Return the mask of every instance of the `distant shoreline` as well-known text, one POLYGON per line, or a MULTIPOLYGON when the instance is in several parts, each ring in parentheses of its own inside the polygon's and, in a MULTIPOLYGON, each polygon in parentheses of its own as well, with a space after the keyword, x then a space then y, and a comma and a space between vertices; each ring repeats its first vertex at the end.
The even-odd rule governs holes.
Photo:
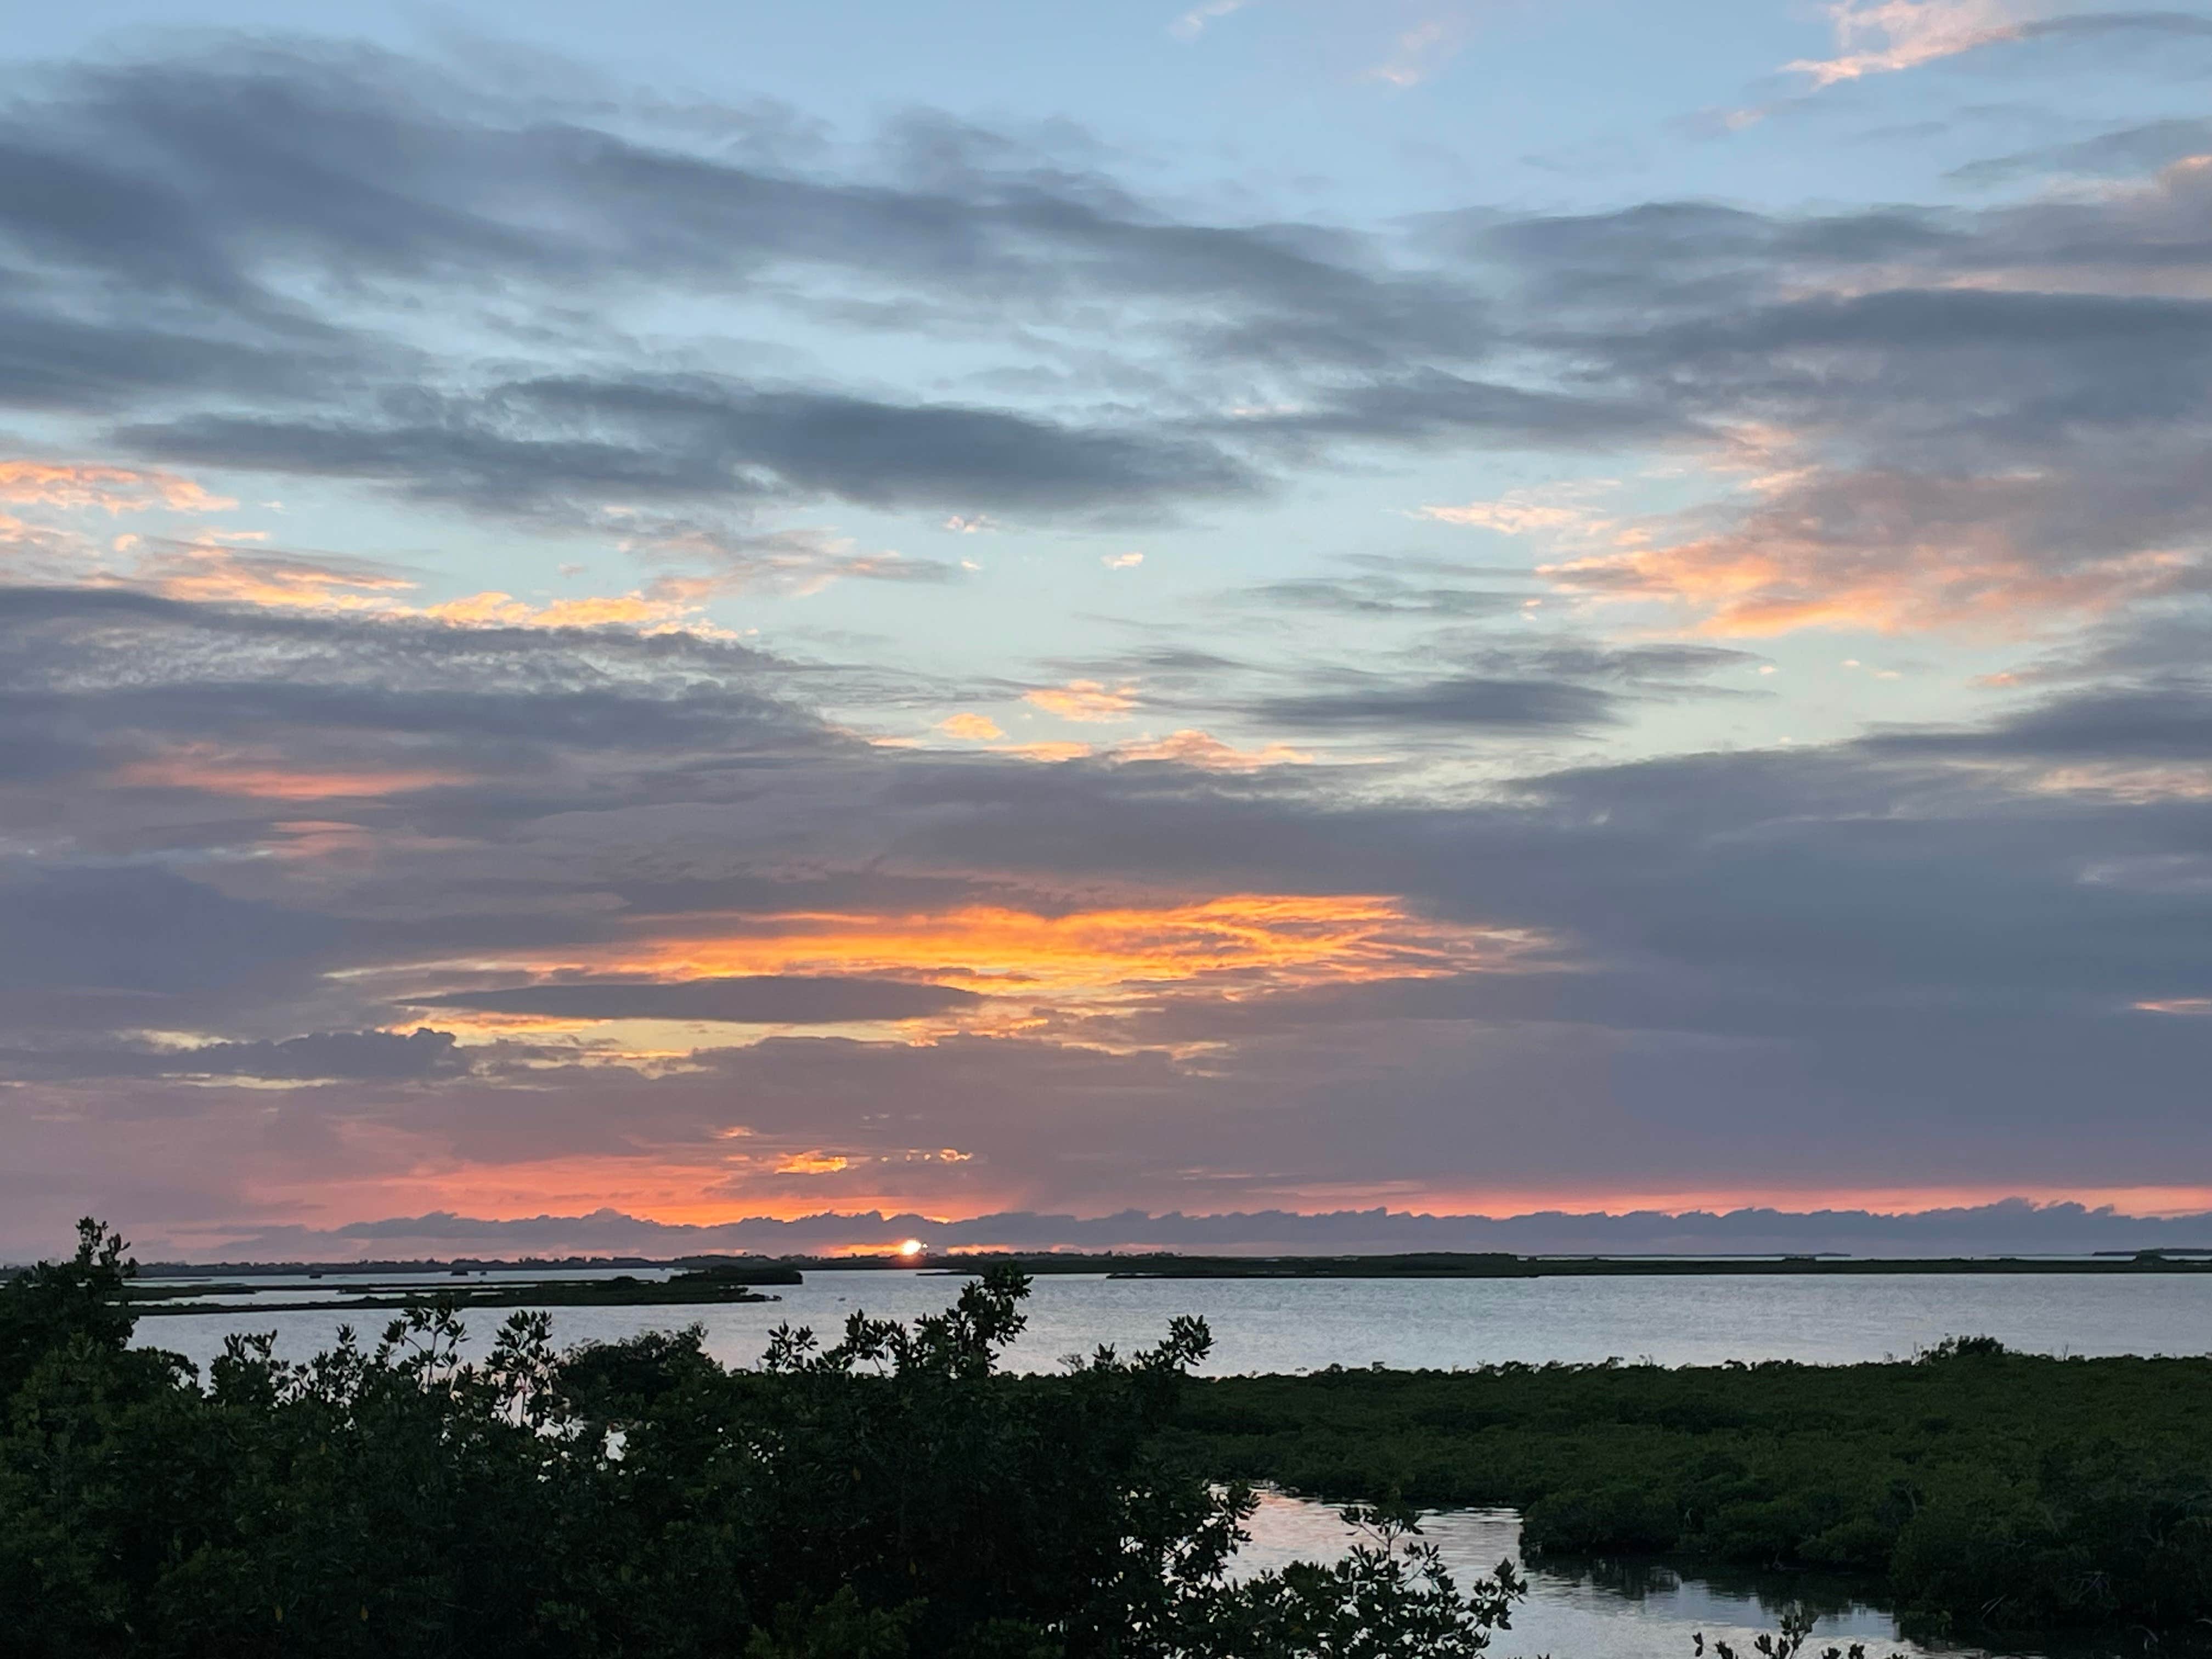
POLYGON ((773 1268, 739 1276, 721 1273, 683 1273, 669 1279, 640 1279, 627 1274, 609 1278, 491 1281, 476 1279, 443 1284, 368 1285, 340 1296, 289 1285, 267 1287, 211 1280, 185 1286, 132 1281, 126 1295, 134 1313, 140 1317, 245 1312, 397 1310, 434 1298, 449 1298, 459 1310, 567 1307, 690 1306, 775 1302, 779 1298, 756 1287, 762 1283, 788 1285, 802 1282, 796 1270, 773 1268), (253 1296, 251 1302, 210 1303, 184 1299, 213 1295, 253 1296), (289 1300, 267 1299, 304 1291, 289 1300))
POLYGON ((447 1263, 155 1265, 133 1286, 131 1303, 140 1316, 397 1310, 424 1299, 449 1296, 461 1308, 714 1305, 775 1300, 760 1286, 801 1285, 807 1272, 902 1271, 948 1278, 968 1278, 994 1264, 1012 1265, 1039 1278, 1092 1273, 1119 1279, 1386 1279, 1838 1276, 2212 1275, 2212 1261, 2199 1255, 2147 1252, 2128 1256, 1859 1258, 1825 1256, 1522 1256, 1496 1253, 1422 1253, 1387 1255, 1249 1257, 1069 1254, 689 1259, 678 1262, 447 1263), (340 1281, 333 1284, 253 1284, 278 1275, 340 1281), (196 1299, 210 1294, 252 1299, 213 1305, 196 1299), (491 1279, 495 1273, 531 1273, 527 1279, 491 1279), (404 1273, 426 1276, 414 1284, 389 1282, 404 1273), (641 1278, 617 1267, 672 1275, 641 1278))

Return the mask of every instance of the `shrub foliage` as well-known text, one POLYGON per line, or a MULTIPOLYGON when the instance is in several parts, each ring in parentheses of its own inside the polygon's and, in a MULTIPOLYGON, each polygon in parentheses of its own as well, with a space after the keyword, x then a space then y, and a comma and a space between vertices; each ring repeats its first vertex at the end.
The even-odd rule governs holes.
POLYGON ((1167 1460, 1161 1440, 1211 1340, 1202 1322, 1178 1319, 1158 1346, 1127 1357, 1103 1349, 1046 1384, 997 1375, 994 1359, 1021 1328, 1027 1279, 1008 1268, 968 1285, 952 1310, 908 1326, 854 1316, 835 1343, 785 1328, 758 1370, 727 1370, 704 1353, 698 1328, 556 1353, 544 1314, 515 1314, 475 1361, 451 1305, 412 1307, 370 1346, 349 1334, 307 1364, 278 1360, 270 1338, 234 1337, 204 1379, 179 1357, 130 1346, 123 1241, 88 1220, 74 1261, 41 1266, 0 1289, 0 1604, 14 1614, 0 1649, 34 1656, 738 1656, 746 1659, 1287 1659, 1478 1655, 1518 1593, 1510 1568, 1462 1589, 1394 1515, 1359 1511, 1372 1539, 1338 1563, 1242 1576, 1228 1570, 1252 1497, 1167 1460))
POLYGON ((1459 1372, 1360 1371, 1196 1380, 1171 1436, 1203 1468, 1337 1499, 1394 1497, 1424 1505, 1510 1504, 1522 1510, 1527 1550, 1563 1557, 1666 1555, 1687 1562, 1878 1576, 1915 1624, 1931 1631, 2129 1625, 2172 1630, 2212 1619, 2212 1361, 2138 1358, 2064 1359, 2011 1352, 1985 1338, 1949 1341, 1911 1361, 1844 1366, 1772 1364, 1672 1369, 1650 1365, 1503 1365, 1459 1372))

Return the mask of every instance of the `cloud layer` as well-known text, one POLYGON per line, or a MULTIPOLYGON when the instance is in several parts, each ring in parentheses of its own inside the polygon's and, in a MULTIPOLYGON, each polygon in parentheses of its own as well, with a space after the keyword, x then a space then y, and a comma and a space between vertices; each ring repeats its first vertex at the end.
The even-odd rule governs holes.
MULTIPOLYGON (((872 1218, 937 1241, 1075 1243, 1851 1238, 1884 1224, 1856 1215, 1608 1224, 1595 1211, 1918 1192, 1902 1210, 2021 1192, 2163 1212, 2212 1207, 2201 1083, 2212 1053, 2212 691, 2203 647, 2212 534, 2212 167, 2173 124, 1990 158, 1984 186, 2067 170, 2099 181, 1981 204, 1765 208, 1666 198, 1571 216, 1462 204, 1367 227, 1228 214, 1146 197, 1102 157, 914 113, 861 145, 805 137, 762 110, 719 110, 712 143, 648 100, 487 92, 438 67, 331 41, 228 39, 17 76, 0 125, 0 1248, 28 1254, 94 1208, 173 1249, 629 1249, 787 1237, 739 1217, 872 1218), (1840 711, 1813 673, 1868 642, 1929 662, 1930 702, 1840 711), (1312 556, 1275 553, 1380 477, 1405 496, 1312 556), (753 632, 756 599, 869 592, 781 642, 753 632), (1203 604, 1146 598, 1194 546, 1220 550, 1203 604), (1729 724, 1789 698, 1815 738, 1738 742, 1729 724), (1516 1230, 1395 1213, 1572 1210, 1516 1230)), ((2062 30, 1966 9, 1917 35, 1844 7, 1840 55, 1798 66, 1826 88, 2062 30)), ((1896 1224, 1900 1240, 2145 1237, 2081 1211, 2010 1210, 1896 1224)))

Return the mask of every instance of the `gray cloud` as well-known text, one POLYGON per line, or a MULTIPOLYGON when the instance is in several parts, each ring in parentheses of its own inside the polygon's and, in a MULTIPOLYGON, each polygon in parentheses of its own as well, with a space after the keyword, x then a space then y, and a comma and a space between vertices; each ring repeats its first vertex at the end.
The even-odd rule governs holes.
POLYGON ((1263 720, 1291 727, 1339 727, 1580 730, 1617 719, 1614 698, 1592 688, 1547 681, 1459 678, 1414 684, 1347 684, 1338 689, 1267 699, 1254 710, 1263 720))
POLYGON ((23 869, 0 874, 0 927, 11 945, 0 957, 0 988, 163 992, 211 986, 236 989, 261 987, 304 965, 329 959, 343 935, 334 919, 251 899, 235 898, 159 866, 102 865, 23 869))
MULTIPOLYGON (((330 346, 311 342, 224 338, 219 331, 197 331, 181 324, 161 329, 131 319, 89 319, 46 307, 33 307, 0 300, 0 405, 32 411, 106 413, 128 410, 149 398, 193 393, 282 398, 308 396, 353 366, 330 346)), ((20 295, 27 284, 7 283, 0 268, 0 290, 13 286, 20 295)))
MULTIPOLYGON (((1447 272, 1395 270, 1361 239, 1309 226, 1189 225, 1147 207, 1102 175, 1050 165, 996 137, 917 118, 889 134, 881 175, 803 173, 758 150, 744 162, 699 151, 688 131, 646 138, 546 100, 493 99, 427 64, 325 43, 229 40, 192 55, 29 77, 0 125, 11 191, 0 193, 0 274, 33 305, 0 334, 21 359, 0 391, 33 406, 122 412, 158 392, 199 388, 218 404, 125 422, 121 436, 140 451, 210 465, 386 481, 423 498, 532 514, 604 495, 723 504, 825 492, 849 501, 1028 513, 1146 509, 1251 491, 1261 478, 1229 445, 1296 435, 1407 435, 1569 427, 1585 418, 1571 398, 1405 368, 1408 358, 1470 362, 1495 343, 1472 291, 1447 272), (907 402, 836 388, 590 370, 629 298, 681 288, 744 295, 855 324, 1003 335, 1010 321, 1134 333, 1199 366, 1351 375, 1352 384, 1297 424, 1192 422, 907 402), (386 316, 431 295, 480 358, 507 361, 526 339, 544 370, 469 383, 465 346, 430 366, 396 341, 386 316), (547 321, 520 333, 492 315, 491 295, 517 284, 538 295, 547 321), (220 405, 223 393, 264 404, 313 401, 312 417, 220 405)), ((1209 404, 1219 392, 1192 385, 1171 396, 1209 404)))
POLYGON ((1965 756, 2101 763, 2212 761, 2212 688, 2185 682, 2137 688, 2100 687, 2043 702, 1984 727, 1948 730, 1922 728, 1883 732, 1868 738, 1868 746, 1877 752, 1965 756))
POLYGON ((786 975, 755 975, 666 982, 596 980, 448 993, 412 1000, 410 1006, 592 1019, 701 1020, 777 1024, 820 1024, 917 1018, 981 1003, 981 997, 954 988, 881 979, 786 975))
MULTIPOLYGON (((872 163, 778 140, 709 155, 690 130, 515 97, 487 99, 431 66, 313 42, 227 42, 208 52, 32 78, 0 129, 19 188, 0 199, 0 258, 17 261, 19 386, 27 402, 112 410, 138 452, 198 464, 374 481, 423 500, 578 524, 610 499, 734 512, 823 495, 874 507, 1130 517, 1251 495, 1282 469, 1362 445, 1558 449, 1697 444, 1745 422, 1783 423, 1834 449, 1823 471, 2016 472, 2042 462, 2057 497, 2109 471, 2104 441, 2165 434, 2097 503, 2144 502, 2143 522, 2201 507, 2182 463, 2203 416, 2207 331, 2201 301, 1989 281, 2002 274, 2198 270, 2201 182, 2178 177, 2140 200, 2035 203, 1976 215, 1899 208, 1797 216, 1674 202, 1577 218, 1470 212, 1429 220, 1406 242, 1312 226, 1191 224, 1145 204, 1100 171, 933 117, 892 130, 872 163), (670 375, 616 316, 635 297, 692 287, 942 336, 950 326, 1090 403, 995 406, 739 374, 670 375), (434 296, 464 343, 430 365, 396 342, 389 313, 434 296), (523 333, 490 321, 485 296, 520 283, 546 320, 523 333)), ((2150 12, 2045 20, 2031 34, 2189 30, 2203 20, 2150 12)), ((2130 155, 2179 141, 2146 127, 2130 155)))
POLYGON ((1954 168, 1948 176, 1958 183, 1976 186, 1991 186, 2048 175, 2126 176, 2163 167, 2212 148, 2212 121, 2173 118, 2132 125, 2086 139, 1989 158, 1954 168))
POLYGON ((466 401, 410 394, 386 399, 396 422, 343 425, 212 416, 127 427, 116 435, 131 451, 171 462, 386 481, 424 498, 521 514, 612 499, 668 502, 830 495, 868 506, 984 508, 1004 512, 1083 510, 1253 492, 1257 475, 1213 445, 1141 430, 1081 429, 1003 411, 951 405, 896 405, 816 392, 763 389, 690 375, 680 380, 548 380, 511 385, 466 401))
POLYGON ((2015 33, 2021 39, 2137 34, 2212 38, 2212 20, 2194 13, 2160 9, 2081 14, 2029 21, 2017 26, 2015 33))
POLYGON ((404 1082, 459 1075, 465 1068, 453 1034, 422 1027, 405 1034, 382 1031, 322 1032, 278 1040, 204 1043, 181 1048, 27 1048, 0 1051, 0 1070, 19 1080, 247 1078, 274 1082, 404 1082))
MULTIPOLYGON (((1709 684, 1714 672, 1751 665, 1757 658, 1732 648, 1683 644, 1607 648, 1562 636, 1499 636, 1470 629, 1442 634, 1401 653, 1411 665, 1395 675, 1376 669, 1306 672, 1306 689, 1250 701, 1241 711, 1273 727, 1315 732, 1334 729, 1419 733, 1433 731, 1570 732, 1595 729, 1623 721, 1637 703, 1685 696, 1739 696, 1709 684), (1436 672, 1446 662, 1464 671, 1449 676, 1436 672)), ((1272 585, 1250 596, 1263 605, 1324 608, 1347 616, 1419 614, 1461 620, 1481 608, 1460 609, 1449 597, 1464 590, 1417 588, 1387 578, 1272 585)))
MULTIPOLYGON (((1251 597, 1261 603, 1294 609, 1339 613, 1348 617, 1463 618, 1498 616, 1522 605, 1526 592, 1408 580, 1383 572, 1370 572, 1347 578, 1304 578, 1267 584, 1253 591, 1251 597)), ((1495 575, 1525 579, 1525 572, 1494 572, 1495 575)))
POLYGON ((878 179, 808 177, 759 146, 742 162, 632 137, 550 100, 487 96, 483 86, 418 61, 325 42, 226 38, 204 53, 73 70, 27 85, 6 129, 20 190, 7 222, 19 240, 52 259, 289 315, 259 274, 272 252, 389 277, 482 279, 491 271, 569 284, 592 275, 704 283, 721 293, 781 263, 865 271, 896 267, 978 307, 1050 301, 1068 292, 1144 293, 1182 301, 1215 297, 1367 338, 1366 355, 1383 343, 1464 343, 1469 328, 1461 295, 1427 279, 1385 276, 1352 239, 1305 226, 1224 228, 1181 224, 1152 212, 1104 176, 1053 165, 1028 148, 933 115, 908 118, 886 135, 891 171, 878 179))

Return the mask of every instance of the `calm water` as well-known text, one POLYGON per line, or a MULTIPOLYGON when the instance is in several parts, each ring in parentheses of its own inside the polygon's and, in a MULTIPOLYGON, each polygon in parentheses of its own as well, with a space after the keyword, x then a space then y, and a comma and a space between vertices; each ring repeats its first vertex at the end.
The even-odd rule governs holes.
MULTIPOLYGON (((1905 1356, 1948 1334, 1990 1334, 2016 1348, 2065 1354, 2212 1352, 2212 1279, 2027 1275, 1491 1280, 1125 1280, 1057 1275, 1036 1281, 1029 1329, 1006 1358, 1016 1370, 1055 1369, 1061 1357, 1110 1342, 1126 1350, 1154 1339, 1176 1313, 1204 1315, 1217 1340, 1208 1372, 1297 1372, 1332 1364, 1448 1368, 1507 1360, 1588 1362, 1615 1357, 1675 1364, 1781 1358, 1832 1364, 1905 1356)), ((1965 1652, 1904 1642, 1881 1607, 1796 1580, 1698 1580, 1658 1570, 1571 1569, 1553 1562, 1530 1571, 1531 1596, 1492 1646, 1500 1659, 1690 1659, 1692 1632, 1732 1641, 1741 1653, 1798 1595, 1827 1610, 1810 1646, 1864 1641, 1875 1654, 1965 1652)), ((813 1273, 776 1303, 693 1308, 551 1310, 557 1341, 608 1340, 695 1321, 706 1328, 708 1349, 726 1364, 754 1363, 777 1323, 809 1324, 829 1337, 854 1310, 903 1318, 942 1309, 958 1293, 958 1280, 932 1273, 875 1270, 813 1273)), ((253 1314, 248 1307, 142 1321, 138 1339, 207 1364, 232 1330, 276 1331, 281 1352, 301 1358, 330 1343, 343 1316, 329 1313, 253 1314)), ((1279 1494, 1265 1498, 1243 1559, 1255 1567, 1334 1555, 1350 1538, 1334 1510, 1279 1494)), ((1518 1518, 1510 1510, 1473 1510, 1433 1515, 1424 1526, 1458 1574, 1471 1577, 1518 1553, 1518 1518)), ((2004 1651, 2069 1659, 2130 1650, 2126 1644, 2065 1648, 2029 1642, 2004 1651)), ((485 1310, 469 1316, 472 1332, 486 1337, 506 1315, 485 1310)), ((365 1336, 380 1329, 388 1312, 352 1315, 365 1336)))
MULTIPOLYGON (((1510 1558, 1529 1579, 1529 1594, 1512 1615, 1511 1629, 1494 1633, 1492 1651, 1501 1659, 1692 1659, 1694 1634, 1729 1642, 1746 1656, 1758 1634, 1777 1631, 1782 1612, 1801 1597, 1821 1613, 1806 1651, 1863 1642, 1872 1659, 1895 1653, 1949 1659, 2000 1654, 2007 1659, 2112 1659, 2142 1650, 2137 1643, 2008 1644, 1997 1650, 1950 1647, 1904 1639, 1888 1612, 1846 1591, 1778 1577, 1740 1577, 1723 1583, 1682 1577, 1663 1568, 1523 1565, 1520 1558, 1518 1516, 1510 1510, 1433 1512, 1422 1519, 1424 1539, 1437 1546, 1457 1581, 1464 1584, 1510 1558)), ((1256 1569, 1337 1556, 1355 1537, 1334 1509, 1279 1494, 1266 1494, 1249 1528, 1253 1538, 1239 1561, 1256 1569)))
MULTIPOLYGON (((1151 1280, 1065 1275, 1038 1278, 1029 1303, 1030 1327, 1006 1359, 1017 1370, 1053 1370, 1062 1356, 1110 1342, 1126 1349, 1156 1339, 1176 1313, 1204 1315, 1216 1338, 1211 1373, 1304 1371, 1328 1365, 1447 1368, 1506 1360, 1588 1362, 1613 1358, 1677 1364, 1774 1358, 1835 1364, 1905 1356, 1948 1334, 1989 1334, 2020 1349, 2069 1354, 2212 1352, 2212 1277, 2022 1275, 1363 1280, 1151 1280)), ((708 1349, 726 1364, 754 1363, 775 1326, 787 1320, 830 1335, 853 1310, 901 1318, 943 1309, 957 1293, 959 1280, 920 1271, 810 1272, 803 1286, 780 1287, 781 1302, 693 1308, 568 1308, 551 1310, 557 1340, 605 1340, 696 1322, 706 1328, 708 1349)), ((205 1364, 233 1329, 276 1330, 282 1352, 301 1358, 329 1343, 343 1316, 330 1313, 264 1314, 230 1309, 143 1321, 139 1338, 205 1364)), ((483 1310, 469 1316, 472 1329, 489 1334, 505 1315, 483 1310)), ((367 1334, 381 1328, 387 1312, 350 1315, 367 1334)))

